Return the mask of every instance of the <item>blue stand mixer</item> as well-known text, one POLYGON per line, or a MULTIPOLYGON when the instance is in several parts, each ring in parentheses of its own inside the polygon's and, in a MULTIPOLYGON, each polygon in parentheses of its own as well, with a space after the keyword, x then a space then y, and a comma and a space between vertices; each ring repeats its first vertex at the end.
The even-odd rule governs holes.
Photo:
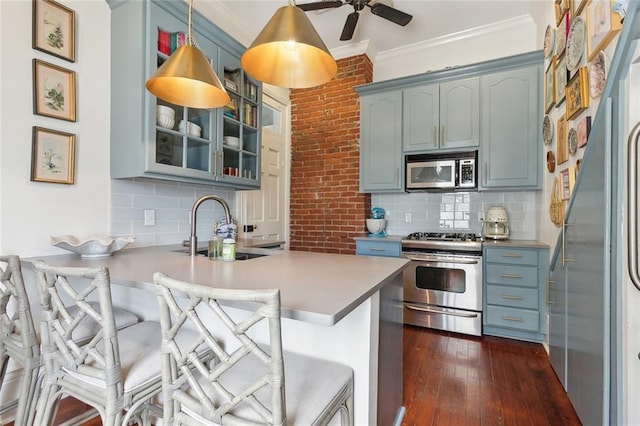
POLYGON ((386 224, 386 220, 384 219, 385 213, 384 209, 377 207, 371 208, 371 217, 366 219, 366 226, 370 236, 386 236, 385 228, 386 224))

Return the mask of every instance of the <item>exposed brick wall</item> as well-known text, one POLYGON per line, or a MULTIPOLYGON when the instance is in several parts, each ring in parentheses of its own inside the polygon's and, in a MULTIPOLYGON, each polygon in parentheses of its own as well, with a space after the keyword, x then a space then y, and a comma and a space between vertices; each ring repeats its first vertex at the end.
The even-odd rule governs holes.
POLYGON ((372 64, 366 54, 337 61, 338 73, 330 82, 314 88, 291 90, 292 114, 292 138, 290 244, 291 250, 349 254, 355 253, 355 244, 353 237, 366 232, 365 220, 371 208, 370 194, 359 193, 359 97, 352 87, 372 82, 372 64))

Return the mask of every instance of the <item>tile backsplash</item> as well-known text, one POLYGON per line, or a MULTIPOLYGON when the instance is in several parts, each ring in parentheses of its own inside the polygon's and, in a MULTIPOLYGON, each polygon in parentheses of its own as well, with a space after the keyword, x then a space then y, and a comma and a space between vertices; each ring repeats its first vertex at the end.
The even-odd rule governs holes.
POLYGON ((388 235, 406 235, 412 232, 444 232, 448 231, 481 233, 482 223, 479 219, 479 213, 484 213, 490 206, 499 205, 506 207, 509 216, 510 228, 510 239, 537 239, 537 219, 540 213, 538 206, 543 205, 536 200, 540 196, 540 191, 523 191, 519 192, 486 192, 432 193, 372 194, 372 207, 382 207, 386 213, 385 217, 387 222, 386 231, 388 235))
MULTIPOLYGON (((222 197, 229 205, 233 217, 235 217, 235 192, 210 186, 144 179, 117 180, 111 179, 110 223, 110 234, 116 236, 125 236, 132 235, 136 237, 135 246, 147 246, 180 243, 190 237, 190 212, 194 202, 200 196, 213 193, 222 197), (144 212, 147 208, 155 210, 155 226, 144 226, 144 212)), ((199 206, 196 231, 200 241, 206 241, 212 235, 213 221, 224 218, 224 211, 218 203, 208 201, 199 206)))

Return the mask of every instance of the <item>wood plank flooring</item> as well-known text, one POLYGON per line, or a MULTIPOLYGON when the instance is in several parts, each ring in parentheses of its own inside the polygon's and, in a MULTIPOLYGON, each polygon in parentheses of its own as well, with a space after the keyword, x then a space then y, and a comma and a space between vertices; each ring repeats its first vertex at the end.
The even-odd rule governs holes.
MULTIPOLYGON (((407 411, 402 426, 490 425, 494 426, 533 425, 577 425, 581 424, 550 364, 544 348, 538 344, 487 336, 475 337, 404 325, 404 405, 407 411)), ((61 405, 56 423, 86 410, 86 406, 68 397, 61 405)), ((101 426, 100 418, 86 422, 82 426, 101 426)))
POLYGON ((404 325, 404 403, 406 410, 403 426, 448 425, 577 425, 581 424, 550 364, 547 354, 542 345, 489 336, 475 337, 404 325))

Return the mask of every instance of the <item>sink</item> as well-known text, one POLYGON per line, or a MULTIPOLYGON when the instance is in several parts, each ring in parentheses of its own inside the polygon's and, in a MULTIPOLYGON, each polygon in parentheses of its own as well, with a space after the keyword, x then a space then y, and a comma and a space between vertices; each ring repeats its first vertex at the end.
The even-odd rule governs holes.
MULTIPOLYGON (((235 259, 238 260, 246 260, 260 257, 267 256, 266 254, 253 253, 243 252, 236 252, 236 256, 235 259)), ((206 249, 200 249, 196 252, 198 256, 207 256, 208 254, 208 249, 204 248, 206 249)), ((176 250, 177 252, 186 253, 188 254, 188 249, 184 250, 176 250)))

